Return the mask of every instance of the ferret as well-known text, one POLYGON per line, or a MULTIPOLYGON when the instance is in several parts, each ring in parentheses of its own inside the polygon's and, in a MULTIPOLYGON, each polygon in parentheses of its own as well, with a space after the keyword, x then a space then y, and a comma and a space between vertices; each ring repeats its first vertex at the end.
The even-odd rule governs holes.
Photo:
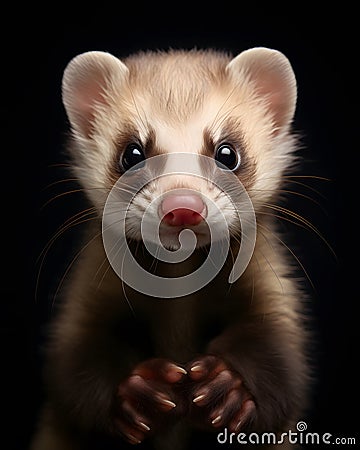
MULTIPOLYGON (((61 294, 62 300, 52 325, 47 348, 45 375, 47 398, 32 444, 32 450, 120 449, 133 447, 169 450, 199 448, 218 448, 217 434, 225 430, 229 433, 273 432, 277 435, 294 427, 307 406, 310 379, 307 353, 308 333, 305 329, 304 295, 276 226, 277 207, 286 173, 296 167, 298 146, 292 123, 296 107, 297 89, 295 75, 287 58, 277 50, 259 47, 244 51, 234 57, 224 52, 212 50, 181 50, 141 52, 121 60, 107 52, 93 51, 76 56, 65 69, 62 86, 63 102, 71 128, 70 152, 73 170, 97 214, 89 229, 88 239, 72 269, 61 294), (142 278, 131 287, 115 271, 104 248, 102 221, 108 196, 115 189, 131 189, 131 183, 120 183, 128 173, 140 181, 149 163, 167 155, 198 156, 193 165, 203 177, 184 171, 168 170, 165 163, 157 165, 157 177, 133 193, 119 224, 124 227, 129 248, 140 265, 159 279, 180 277, 193 272, 206 260, 213 240, 226 231, 229 235, 229 251, 223 266, 216 276, 201 288, 178 296, 176 292, 158 296, 147 293, 142 278), (237 178, 249 196, 256 216, 256 238, 252 255, 245 269, 235 282, 229 283, 229 276, 239 247, 245 238, 238 220, 248 212, 237 207, 230 195, 208 176, 212 165, 219 172, 237 178), (145 215, 158 226, 161 245, 170 253, 179 250, 179 235, 189 229, 196 238, 195 248, 186 260, 176 263, 157 261, 144 244, 141 225, 145 215), (201 163, 201 157, 209 161, 207 170, 201 163)), ((121 258, 122 246, 114 259, 121 258)))

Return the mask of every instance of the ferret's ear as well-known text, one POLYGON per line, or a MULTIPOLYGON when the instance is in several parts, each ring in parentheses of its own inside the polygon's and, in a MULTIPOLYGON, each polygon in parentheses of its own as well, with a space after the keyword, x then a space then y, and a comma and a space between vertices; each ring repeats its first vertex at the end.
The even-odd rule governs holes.
POLYGON ((259 47, 244 51, 235 57, 227 66, 227 71, 234 80, 240 82, 249 81, 253 84, 257 94, 265 99, 273 119, 276 130, 281 129, 289 124, 293 118, 295 112, 297 93, 295 76, 291 66, 288 60, 281 52, 263 47, 259 47))
POLYGON ((115 89, 120 89, 122 84, 128 73, 128 68, 119 59, 108 53, 96 51, 81 54, 72 59, 66 68, 63 76, 62 89, 63 102, 72 127, 77 132, 84 137, 88 137, 91 135, 94 117, 97 109, 102 106, 106 106, 114 93, 115 89))

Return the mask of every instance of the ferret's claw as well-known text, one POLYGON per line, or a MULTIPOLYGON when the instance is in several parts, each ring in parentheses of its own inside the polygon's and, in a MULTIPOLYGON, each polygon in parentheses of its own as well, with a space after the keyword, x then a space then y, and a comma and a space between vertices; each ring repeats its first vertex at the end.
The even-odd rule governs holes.
POLYGON ((193 403, 197 403, 204 399, 206 395, 204 394, 200 394, 202 395, 199 395, 193 399, 193 403))
POLYGON ((142 430, 147 431, 147 432, 151 430, 149 426, 148 426, 144 423, 140 421, 138 422, 137 423, 142 430))

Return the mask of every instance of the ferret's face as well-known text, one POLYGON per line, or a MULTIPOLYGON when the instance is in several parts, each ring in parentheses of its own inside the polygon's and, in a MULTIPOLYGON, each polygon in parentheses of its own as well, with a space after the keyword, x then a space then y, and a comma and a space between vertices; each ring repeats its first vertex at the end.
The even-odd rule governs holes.
POLYGON ((160 240, 167 248, 178 248, 180 231, 191 228, 197 238, 197 246, 207 245, 211 239, 221 239, 227 227, 231 235, 239 234, 239 214, 246 217, 248 206, 241 201, 241 192, 245 188, 257 210, 272 197, 279 184, 282 173, 292 160, 290 155, 293 145, 288 129, 294 112, 296 95, 295 81, 290 65, 284 56, 278 52, 266 49, 254 49, 242 53, 232 60, 223 54, 208 52, 180 52, 137 55, 122 62, 111 55, 99 52, 91 52, 75 57, 66 70, 63 83, 64 103, 73 129, 74 139, 75 170, 93 202, 102 213, 110 189, 131 193, 125 206, 119 200, 119 208, 126 207, 126 234, 130 239, 141 240, 143 223, 159 230, 160 240), (236 202, 237 189, 239 198, 236 202))
POLYGON ((189 229, 195 234, 197 247, 205 246, 212 240, 219 240, 227 238, 229 229, 234 236, 240 232, 238 212, 241 209, 244 220, 253 213, 252 205, 242 184, 234 173, 240 164, 240 155, 228 142, 219 145, 214 158, 191 152, 172 152, 160 154, 147 159, 140 146, 133 144, 128 145, 121 157, 123 166, 131 165, 115 184, 109 197, 105 211, 110 221, 115 220, 114 214, 119 207, 126 209, 125 220, 125 229, 127 237, 137 240, 146 240, 157 244, 158 240, 168 249, 177 249, 179 245, 179 235, 185 229, 189 229))

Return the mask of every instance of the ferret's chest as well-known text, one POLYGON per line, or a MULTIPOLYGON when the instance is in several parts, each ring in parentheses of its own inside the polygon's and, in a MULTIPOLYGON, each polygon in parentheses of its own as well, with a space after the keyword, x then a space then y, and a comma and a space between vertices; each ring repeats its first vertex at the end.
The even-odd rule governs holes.
POLYGON ((227 327, 235 317, 240 318, 243 314, 240 308, 234 308, 234 299, 227 297, 225 291, 200 292, 188 297, 173 299, 148 299, 146 306, 142 305, 137 315, 135 306, 135 320, 142 338, 142 345, 145 351, 153 352, 157 356, 179 361, 189 361, 198 354, 204 352, 209 343, 213 339, 227 327))

